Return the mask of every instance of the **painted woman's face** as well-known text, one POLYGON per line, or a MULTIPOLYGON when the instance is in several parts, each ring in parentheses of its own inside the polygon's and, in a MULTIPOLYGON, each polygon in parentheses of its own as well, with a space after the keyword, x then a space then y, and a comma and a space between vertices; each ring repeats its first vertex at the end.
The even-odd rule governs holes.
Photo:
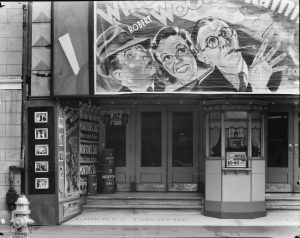
POLYGON ((156 52, 157 55, 164 67, 168 72, 170 74, 177 79, 185 84, 193 80, 197 73, 197 65, 195 57, 191 53, 187 44, 184 39, 180 36, 176 35, 172 35, 164 39, 161 39, 158 45, 156 52))

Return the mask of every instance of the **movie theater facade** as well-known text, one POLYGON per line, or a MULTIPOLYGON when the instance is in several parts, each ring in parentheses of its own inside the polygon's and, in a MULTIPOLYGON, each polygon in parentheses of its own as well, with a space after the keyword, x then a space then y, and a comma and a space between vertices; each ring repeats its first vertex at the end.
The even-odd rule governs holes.
MULTIPOLYGON (((299 130, 300 126, 299 95, 299 10, 298 1, 266 1, 262 3, 248 0, 228 1, 165 1, 51 2, 50 44, 51 70, 48 79, 50 84, 42 83, 42 73, 31 80, 31 85, 26 102, 26 175, 27 180, 26 191, 34 210, 42 212, 34 215, 36 219, 48 220, 44 223, 61 223, 80 213, 83 197, 87 195, 87 175, 98 175, 101 155, 107 148, 114 151, 116 192, 201 192, 204 197, 204 215, 224 218, 239 217, 257 217, 266 215, 265 194, 275 192, 296 193, 300 192, 299 130), (50 203, 57 209, 50 209, 50 203)), ((37 14, 32 7, 31 26, 32 56, 37 48, 33 44, 41 38, 36 36, 35 29, 41 27, 33 20, 37 14)))

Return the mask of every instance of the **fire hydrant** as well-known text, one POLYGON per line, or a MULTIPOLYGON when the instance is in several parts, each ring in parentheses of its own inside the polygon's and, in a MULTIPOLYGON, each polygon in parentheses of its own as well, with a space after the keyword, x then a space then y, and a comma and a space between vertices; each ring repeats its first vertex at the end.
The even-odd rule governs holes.
POLYGON ((31 214, 31 210, 29 209, 29 205, 30 203, 26 197, 25 195, 20 195, 18 199, 15 204, 16 204, 16 208, 12 213, 12 218, 9 223, 13 228, 12 234, 12 238, 29 238, 32 231, 31 229, 33 224, 36 223, 28 216, 31 214))

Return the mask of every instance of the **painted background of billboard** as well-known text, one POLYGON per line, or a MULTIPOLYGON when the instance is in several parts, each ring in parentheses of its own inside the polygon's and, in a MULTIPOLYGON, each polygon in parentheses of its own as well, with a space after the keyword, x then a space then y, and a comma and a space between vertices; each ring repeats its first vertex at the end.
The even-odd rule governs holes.
POLYGON ((53 33, 54 37, 53 44, 53 92, 54 96, 67 95, 89 95, 89 65, 91 62, 89 59, 89 43, 88 39, 89 23, 89 2, 65 2, 55 1, 52 3, 53 11, 53 17, 54 21, 53 26, 53 33))
MULTIPOLYGON (((104 44, 99 39, 104 38, 104 43, 112 39, 110 29, 119 24, 136 38, 154 38, 158 30, 166 26, 177 26, 191 33, 196 21, 210 16, 219 18, 227 22, 229 26, 234 28, 237 33, 240 47, 255 45, 255 47, 242 55, 250 70, 250 66, 264 40, 268 38, 270 42, 266 51, 280 42, 280 48, 272 59, 285 52, 289 55, 279 62, 276 66, 286 66, 283 71, 272 73, 271 77, 266 83, 267 89, 256 90, 253 88, 245 92, 262 93, 268 93, 299 94, 299 10, 298 1, 294 0, 268 1, 244 0, 201 0, 197 1, 131 1, 123 2, 119 1, 107 2, 97 2, 95 6, 96 31, 94 40, 96 42, 94 51, 96 64, 94 73, 95 81, 95 94, 115 94, 135 92, 142 93, 147 92, 137 79, 136 85, 125 83, 124 77, 120 78, 113 77, 109 73, 111 67, 110 63, 103 64, 103 58, 106 62, 105 54, 110 55, 109 48, 99 62, 97 58, 99 55, 99 45, 104 44), (122 88, 117 84, 123 81, 122 88)), ((217 84, 219 78, 214 78, 214 71, 206 79, 213 83, 204 84, 209 87, 205 89, 197 87, 195 90, 194 84, 184 88, 174 87, 170 89, 166 87, 162 89, 158 87, 159 92, 175 92, 174 88, 180 92, 199 93, 223 93, 239 91, 239 89, 234 90, 230 89, 215 88, 210 84, 217 84)), ((159 83, 165 83, 170 84, 168 79, 164 78, 159 78, 159 83)), ((258 80, 261 71, 256 70, 253 79, 258 80)), ((255 84, 249 76, 249 82, 255 84)))

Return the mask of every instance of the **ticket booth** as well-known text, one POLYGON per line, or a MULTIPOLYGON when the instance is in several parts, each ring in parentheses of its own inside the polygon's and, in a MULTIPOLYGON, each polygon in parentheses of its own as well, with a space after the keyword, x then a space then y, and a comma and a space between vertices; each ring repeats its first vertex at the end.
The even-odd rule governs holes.
POLYGON ((264 141, 264 111, 268 108, 264 102, 256 101, 224 100, 222 101, 210 101, 205 103, 206 119, 206 149, 205 198, 204 215, 221 218, 254 218, 266 215, 265 196, 265 164, 264 141))

